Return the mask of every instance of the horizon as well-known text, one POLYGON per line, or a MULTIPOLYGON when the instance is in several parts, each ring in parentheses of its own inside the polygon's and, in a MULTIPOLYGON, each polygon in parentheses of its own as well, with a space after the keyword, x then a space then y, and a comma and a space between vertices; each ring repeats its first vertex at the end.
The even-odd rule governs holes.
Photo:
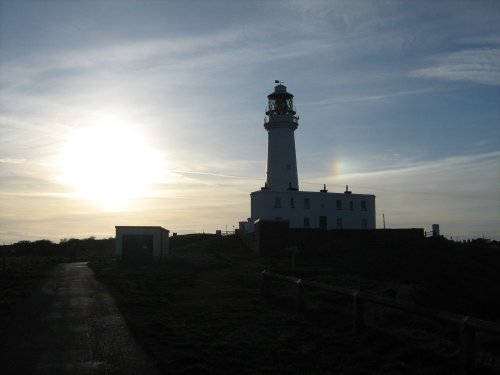
POLYGON ((376 195, 377 228, 383 228, 383 214, 387 228, 422 228, 427 231, 436 223, 445 237, 459 240, 479 238, 500 239, 500 1, 393 2, 293 1, 169 1, 40 2, 0 0, 0 243, 47 239, 57 243, 64 238, 114 238, 116 225, 161 226, 179 234, 206 233, 235 228, 250 216, 250 194, 265 184, 267 135, 263 126, 268 94, 273 91, 275 80, 283 81, 294 100, 300 120, 295 135, 299 182, 302 191, 319 191, 325 183, 330 192, 342 192, 347 184, 353 193, 376 195))

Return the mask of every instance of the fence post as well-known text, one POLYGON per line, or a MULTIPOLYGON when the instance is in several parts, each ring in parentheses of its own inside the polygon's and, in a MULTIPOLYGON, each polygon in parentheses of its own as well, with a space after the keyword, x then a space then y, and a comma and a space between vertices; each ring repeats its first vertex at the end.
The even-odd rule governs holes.
POLYGON ((291 270, 294 271, 296 270, 297 262, 297 255, 299 254, 299 250, 297 246, 289 246, 285 248, 290 254, 291 258, 291 270))
POLYGON ((261 296, 264 300, 270 298, 271 294, 271 282, 270 278, 267 274, 267 270, 263 270, 261 273, 260 280, 260 290, 261 296))
POLYGON ((355 333, 359 333, 363 332, 365 328, 364 319, 364 301, 359 295, 359 290, 352 293, 353 299, 353 328, 355 333))
POLYGON ((460 360, 461 374, 465 375, 469 375, 474 374, 475 370, 475 328, 468 324, 469 317, 465 317, 460 325, 460 360))
POLYGON ((297 302, 296 307, 298 312, 302 312, 304 309, 304 291, 303 284, 301 279, 300 279, 296 282, 297 292, 297 302))
POLYGON ((2 272, 5 273, 6 269, 6 255, 4 254, 2 254, 2 272))

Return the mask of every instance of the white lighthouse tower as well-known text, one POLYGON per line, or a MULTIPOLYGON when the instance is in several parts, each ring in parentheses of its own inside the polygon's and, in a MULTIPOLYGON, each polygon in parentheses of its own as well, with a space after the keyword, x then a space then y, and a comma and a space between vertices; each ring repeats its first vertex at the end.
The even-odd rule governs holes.
POLYGON ((268 151, 266 184, 259 190, 251 193, 251 215, 246 222, 241 222, 239 227, 248 232, 254 232, 256 221, 267 222, 271 221, 287 222, 290 228, 334 230, 349 229, 375 229, 375 195, 354 194, 347 187, 343 193, 328 192, 325 185, 318 191, 299 191, 294 133, 298 126, 298 119, 293 103, 293 96, 281 82, 277 81, 274 92, 268 95, 268 104, 264 126, 268 133, 268 151))
POLYGON ((266 188, 275 191, 299 190, 297 167, 295 145, 294 132, 298 126, 298 119, 293 103, 293 95, 287 91, 285 86, 281 83, 274 87, 274 92, 268 95, 268 106, 265 112, 267 116, 265 120, 264 126, 268 133, 268 148, 267 169, 266 188))

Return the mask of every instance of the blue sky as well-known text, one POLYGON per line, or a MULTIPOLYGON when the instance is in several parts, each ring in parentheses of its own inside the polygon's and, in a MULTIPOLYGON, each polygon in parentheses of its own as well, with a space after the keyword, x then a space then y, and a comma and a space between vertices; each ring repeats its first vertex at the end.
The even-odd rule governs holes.
POLYGON ((0 242, 47 238, 56 241, 65 237, 114 236, 114 225, 160 225, 180 234, 230 228, 250 215, 250 192, 261 188, 265 179, 267 136, 263 126, 266 97, 273 89, 275 79, 282 80, 294 96, 300 122, 295 135, 301 190, 320 190, 325 183, 330 191, 343 191, 346 184, 353 192, 377 195, 377 224, 381 228, 384 213, 388 228, 419 227, 430 230, 432 223, 440 223, 442 234, 460 239, 483 236, 500 239, 500 1, 488 1, 146 1, 0 1, 0 242))

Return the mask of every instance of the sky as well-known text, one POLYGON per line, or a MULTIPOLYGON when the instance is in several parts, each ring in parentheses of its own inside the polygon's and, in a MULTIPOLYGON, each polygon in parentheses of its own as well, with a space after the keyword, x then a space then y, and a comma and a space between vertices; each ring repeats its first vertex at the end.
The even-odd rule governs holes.
POLYGON ((295 134, 300 190, 319 191, 325 183, 330 192, 343 192, 346 184, 353 193, 376 194, 377 227, 395 228, 430 228, 437 222, 444 236, 458 240, 483 237, 500 240, 500 1, 472 0, 435 1, 301 0, 124 1, 0 0, 0 243, 32 240, 115 236, 115 225, 160 225, 178 234, 232 229, 250 216, 250 193, 264 186, 268 135, 263 127, 267 97, 274 89, 274 80, 282 80, 294 97, 300 121, 295 134))

